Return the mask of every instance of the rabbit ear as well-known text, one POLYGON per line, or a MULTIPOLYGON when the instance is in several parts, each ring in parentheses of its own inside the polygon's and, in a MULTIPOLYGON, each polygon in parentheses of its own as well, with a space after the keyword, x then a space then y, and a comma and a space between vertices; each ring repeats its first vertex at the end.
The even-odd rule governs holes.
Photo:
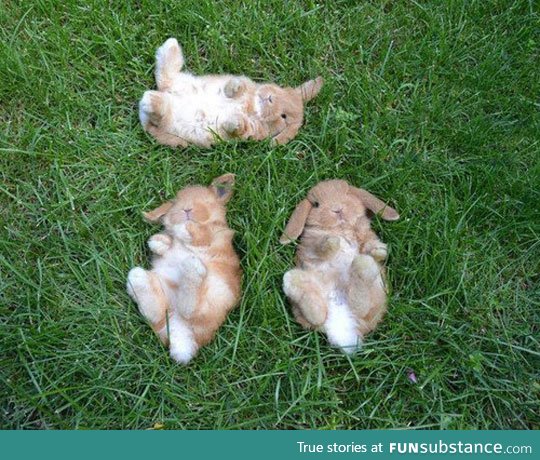
POLYGON ((310 100, 317 96, 321 89, 323 84, 323 80, 320 76, 315 79, 307 81, 295 89, 301 94, 303 102, 311 101, 310 100))
POLYGON ((227 173, 214 179, 210 185, 210 189, 214 192, 218 199, 224 203, 229 201, 233 193, 233 188, 235 181, 235 175, 231 173, 227 173))
POLYGON ((307 199, 303 199, 297 206, 288 222, 284 231, 280 239, 280 243, 285 244, 295 240, 300 236, 303 231, 307 218, 312 207, 311 203, 307 199))
POLYGON ((399 215, 396 210, 387 205, 382 201, 367 191, 363 189, 356 188, 351 186, 350 191, 361 200, 366 207, 376 214, 380 214, 382 218, 388 221, 394 221, 399 219, 399 215))
POLYGON ((145 220, 151 223, 156 223, 170 210, 173 205, 173 201, 167 201, 155 209, 147 212, 143 212, 143 216, 145 220))

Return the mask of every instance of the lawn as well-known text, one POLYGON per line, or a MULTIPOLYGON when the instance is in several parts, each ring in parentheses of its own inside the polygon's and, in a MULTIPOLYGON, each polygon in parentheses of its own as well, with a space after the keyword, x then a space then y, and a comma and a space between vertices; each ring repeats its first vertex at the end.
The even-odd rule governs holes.
POLYGON ((124 2, 39 0, 1 3, 0 17, 0 428, 163 428, 191 429, 318 428, 322 429, 425 428, 457 429, 540 428, 540 75, 540 10, 534 1, 398 1, 268 2, 226 1, 124 2), (389 247, 388 272, 392 289, 387 317, 358 354, 350 359, 329 347, 323 335, 302 330, 293 319, 281 287, 282 274, 293 265, 294 246, 280 246, 278 239, 294 206, 317 181, 340 177, 385 199, 403 216, 397 223, 374 220, 374 227, 389 247), (162 202, 188 183, 206 183, 226 171, 237 174, 237 188, 228 210, 244 272, 243 297, 215 338, 187 368, 172 362, 124 290, 129 268, 150 263, 145 241, 157 230, 143 221, 140 213, 162 202), (210 149, 175 150, 158 145, 139 126, 136 103, 146 89, 153 88, 154 51, 168 36, 175 36, 183 46, 188 68, 197 73, 244 73, 257 80, 295 85, 321 74, 326 80, 321 95, 307 106, 306 123, 296 139, 284 146, 247 142, 222 144, 210 149))

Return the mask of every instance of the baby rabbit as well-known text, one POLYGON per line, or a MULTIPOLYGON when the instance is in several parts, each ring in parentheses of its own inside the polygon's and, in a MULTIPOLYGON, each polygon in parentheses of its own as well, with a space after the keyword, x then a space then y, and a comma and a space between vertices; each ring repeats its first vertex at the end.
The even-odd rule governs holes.
POLYGON ((176 39, 170 38, 157 50, 155 75, 158 91, 145 91, 139 105, 139 117, 144 129, 156 138, 159 143, 175 147, 185 147, 191 144, 209 148, 216 140, 236 138, 261 140, 270 136, 274 143, 283 144, 295 137, 303 121, 303 104, 318 95, 324 81, 321 77, 307 82, 296 88, 282 88, 274 84, 258 84, 244 76, 220 75, 195 76, 187 72, 181 72, 184 62, 181 49, 176 39))
POLYGON ((147 243, 154 255, 151 271, 136 266, 128 274, 127 291, 138 305, 140 311, 164 344, 169 344, 171 357, 177 362, 188 363, 195 355, 200 347, 210 342, 230 311, 240 299, 241 273, 239 259, 232 245, 234 232, 227 226, 225 205, 230 199, 234 182, 234 174, 226 174, 215 179, 209 187, 191 186, 179 191, 174 200, 166 202, 154 210, 144 213, 146 220, 153 223, 160 222, 165 226, 165 230, 152 236, 147 243))
POLYGON ((281 244, 286 244, 302 235, 296 257, 297 268, 290 270, 284 275, 283 284, 284 292, 291 301, 295 318, 304 328, 321 330, 327 335, 329 342, 346 353, 355 353, 365 335, 374 329, 386 311, 386 292, 382 263, 387 255, 387 248, 371 229, 367 210, 381 214, 384 220, 398 220, 399 214, 367 191, 351 186, 343 180, 328 180, 318 184, 310 190, 307 197, 298 204, 280 239, 281 244))

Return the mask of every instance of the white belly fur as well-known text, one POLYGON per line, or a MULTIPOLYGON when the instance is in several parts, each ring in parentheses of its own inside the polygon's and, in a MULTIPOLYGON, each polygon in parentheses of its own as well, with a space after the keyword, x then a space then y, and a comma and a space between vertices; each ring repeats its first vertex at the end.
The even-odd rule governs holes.
POLYGON ((166 279, 174 283, 178 284, 182 275, 179 269, 180 262, 185 259, 194 255, 194 252, 189 249, 181 243, 175 241, 172 248, 168 250, 165 256, 157 258, 154 262, 153 271, 161 277, 166 279))
POLYGON ((343 352, 350 354, 355 352, 361 344, 362 337, 358 333, 356 320, 347 302, 347 298, 343 289, 349 282, 349 272, 352 262, 358 253, 358 244, 350 242, 344 238, 341 238, 340 249, 336 255, 332 260, 325 262, 318 267, 323 278, 330 273, 335 274, 332 278, 339 280, 338 285, 334 285, 330 287, 330 292, 327 299, 328 314, 322 330, 327 334, 329 342, 334 346, 341 348, 343 352))
MULTIPOLYGON (((198 257, 208 269, 208 257, 205 249, 192 248, 185 245, 182 242, 175 240, 172 247, 167 252, 165 256, 157 258, 154 262, 153 271, 162 278, 166 279, 175 284, 180 284, 184 275, 179 269, 181 262, 186 259, 194 256, 198 257)), ((212 304, 215 302, 234 302, 234 296, 230 288, 222 277, 211 271, 207 275, 206 282, 208 286, 207 300, 206 304, 212 304)), ((176 291, 165 284, 163 287, 170 301, 174 302, 177 297, 176 291)))
POLYGON ((193 129, 209 129, 217 132, 219 124, 225 120, 229 120, 232 116, 240 111, 240 106, 236 100, 226 97, 223 93, 223 84, 221 81, 213 82, 209 82, 199 77, 194 76, 190 74, 184 73, 178 76, 170 92, 174 114, 174 125, 185 129, 189 127, 193 129))

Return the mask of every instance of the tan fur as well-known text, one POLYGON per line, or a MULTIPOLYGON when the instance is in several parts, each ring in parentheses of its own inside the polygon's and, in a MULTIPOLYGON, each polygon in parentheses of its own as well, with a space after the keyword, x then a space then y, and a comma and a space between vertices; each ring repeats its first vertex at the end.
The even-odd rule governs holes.
POLYGON ((140 118, 144 128, 148 132, 160 143, 175 147, 185 147, 190 144, 209 147, 221 138, 225 140, 235 138, 261 140, 270 137, 274 143, 283 144, 295 137, 303 122, 304 103, 315 97, 321 89, 323 82, 321 77, 309 81, 296 88, 279 86, 271 83, 258 84, 244 76, 216 75, 195 76, 181 70, 184 62, 181 49, 176 40, 171 38, 160 47, 156 54, 156 75, 157 91, 147 91, 140 102, 140 118))
MULTIPOLYGON (((397 212, 365 190, 358 189, 341 180, 330 180, 318 184, 309 191, 307 198, 301 201, 293 213, 280 240, 283 245, 301 236, 301 241, 297 249, 296 268, 286 273, 284 277, 284 290, 292 303, 294 316, 303 327, 321 329, 329 335, 329 311, 332 302, 340 308, 347 305, 352 317, 358 341, 362 340, 363 336, 373 330, 384 315, 387 299, 383 263, 387 253, 386 246, 371 229, 367 210, 380 214, 385 220, 396 220, 400 217, 397 212)), ((334 344, 346 349, 346 345, 339 344, 339 329, 334 344)))
POLYGON ((230 310, 234 307, 240 298, 241 284, 241 271, 238 257, 235 252, 232 243, 234 232, 227 226, 225 204, 231 198, 235 175, 227 174, 214 180, 210 187, 192 186, 179 191, 175 198, 144 214, 146 221, 164 224, 164 231, 152 236, 148 243, 154 255, 151 271, 136 267, 129 272, 127 285, 128 293, 138 305, 141 312, 165 345, 170 343, 171 355, 177 361, 187 363, 196 353, 199 348, 211 341, 230 310))

